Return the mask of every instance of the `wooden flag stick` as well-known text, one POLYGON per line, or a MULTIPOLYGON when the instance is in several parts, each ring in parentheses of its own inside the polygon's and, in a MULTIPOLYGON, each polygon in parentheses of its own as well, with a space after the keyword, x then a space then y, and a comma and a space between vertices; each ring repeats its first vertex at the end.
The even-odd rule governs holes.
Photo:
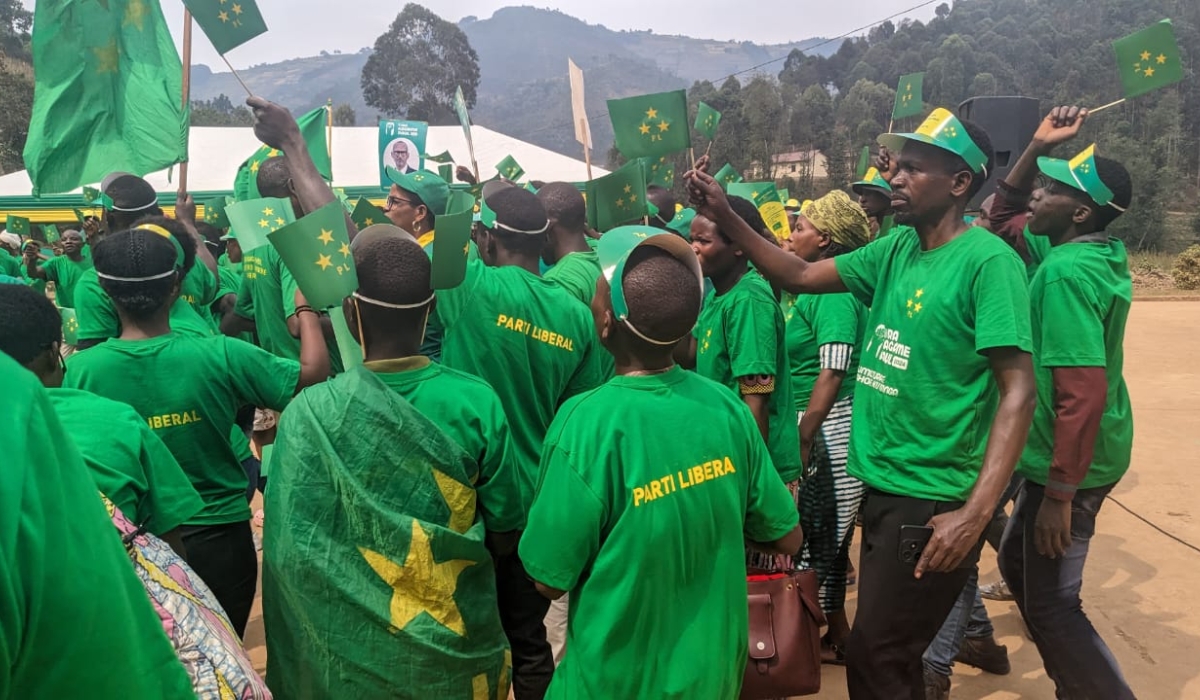
POLYGON ((228 67, 235 78, 248 95, 253 98, 254 94, 249 88, 237 72, 229 62, 225 55, 221 54, 221 57, 226 66, 228 67))
POLYGON ((328 97, 326 106, 327 114, 327 153, 330 160, 330 184, 332 185, 333 176, 332 165, 333 119, 333 106, 332 99, 328 97))
MULTIPOLYGON (((182 88, 181 93, 182 109, 186 111, 190 100, 190 68, 192 49, 192 16, 189 9, 185 9, 183 34, 182 69, 182 88)), ((180 165, 179 192, 186 192, 188 181, 188 161, 184 160, 180 165)), ((190 138, 190 123, 188 129, 190 138)))
POLYGON ((1117 100, 1093 109, 1088 109, 1088 115, 1090 115, 1109 108, 1123 103, 1126 101, 1126 97, 1121 99, 1117 100))
POLYGON ((705 151, 704 157, 705 156, 706 157, 710 155, 712 146, 715 139, 711 139, 709 143, 705 151))
POLYGON ((695 165, 696 161, 694 153, 694 147, 689 147, 689 153, 691 168, 691 170, 695 171, 695 165))
POLYGON ((889 125, 888 123, 887 133, 893 133, 894 123, 894 119, 889 119, 889 125))

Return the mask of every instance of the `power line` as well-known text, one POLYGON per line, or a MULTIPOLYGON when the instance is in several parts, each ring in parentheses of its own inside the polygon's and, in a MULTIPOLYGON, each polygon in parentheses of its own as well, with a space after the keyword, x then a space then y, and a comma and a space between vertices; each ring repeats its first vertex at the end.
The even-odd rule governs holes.
MULTIPOLYGON (((817 48, 846 38, 874 27, 895 18, 944 0, 927 0, 919 4, 868 24, 823 41, 804 49, 810 51, 817 48)), ((762 67, 786 60, 789 56, 782 56, 710 81, 715 84, 722 83, 730 78, 757 70, 762 67)), ((565 128, 564 125, 550 125, 528 132, 527 135, 537 134, 553 129, 565 128)), ((609 112, 605 111, 588 115, 589 122, 593 119, 607 117, 609 112)))

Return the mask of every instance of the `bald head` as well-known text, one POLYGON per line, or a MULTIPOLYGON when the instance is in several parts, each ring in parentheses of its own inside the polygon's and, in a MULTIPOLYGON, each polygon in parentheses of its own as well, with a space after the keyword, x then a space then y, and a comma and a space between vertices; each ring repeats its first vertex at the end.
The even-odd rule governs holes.
POLYGON ((586 226, 586 203, 584 197, 574 185, 563 182, 554 182, 545 185, 538 190, 537 196, 545 208, 548 218, 564 228, 572 231, 583 232, 586 226))

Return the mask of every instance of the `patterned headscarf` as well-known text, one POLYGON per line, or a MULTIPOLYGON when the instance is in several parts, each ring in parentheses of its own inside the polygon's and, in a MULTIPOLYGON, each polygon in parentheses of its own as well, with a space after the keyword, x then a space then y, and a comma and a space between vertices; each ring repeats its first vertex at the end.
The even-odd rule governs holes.
POLYGON ((817 229, 831 238, 831 240, 850 250, 866 245, 870 240, 870 230, 867 216, 859 204, 853 201, 844 191, 835 190, 820 198, 806 203, 801 210, 801 214, 817 229))

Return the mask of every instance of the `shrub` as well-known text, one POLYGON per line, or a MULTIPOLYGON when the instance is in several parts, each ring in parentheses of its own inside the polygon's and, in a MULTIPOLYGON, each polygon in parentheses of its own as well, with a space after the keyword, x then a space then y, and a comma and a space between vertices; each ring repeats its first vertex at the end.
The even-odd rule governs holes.
POLYGON ((1184 251, 1177 257, 1173 270, 1173 276, 1176 287, 1182 290, 1195 290, 1200 289, 1200 245, 1193 245, 1184 251))

